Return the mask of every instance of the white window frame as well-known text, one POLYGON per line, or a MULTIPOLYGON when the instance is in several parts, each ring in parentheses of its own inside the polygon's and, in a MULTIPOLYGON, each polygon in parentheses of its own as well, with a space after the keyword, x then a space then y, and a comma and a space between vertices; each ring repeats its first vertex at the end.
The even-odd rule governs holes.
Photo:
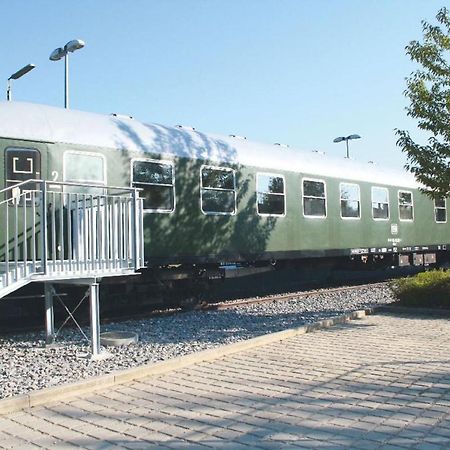
POLYGON ((168 160, 164 160, 145 158, 132 158, 130 164, 130 187, 134 187, 133 183, 144 185, 153 186, 157 186, 172 187, 173 193, 173 209, 152 208, 144 209, 143 212, 146 213, 154 213, 171 214, 175 212, 176 206, 175 176, 175 166, 173 161, 168 160), (172 184, 149 183, 143 182, 133 181, 133 172, 134 162, 145 162, 161 164, 170 165, 172 168, 172 184))
POLYGON ((389 189, 385 187, 379 186, 372 186, 371 189, 371 209, 372 219, 376 221, 389 221, 390 219, 391 212, 390 203, 389 189), (376 218, 374 217, 373 208, 373 202, 374 204, 373 197, 373 193, 374 189, 379 189, 383 190, 387 192, 387 197, 388 213, 388 217, 386 218, 376 218))
POLYGON ((413 222, 414 220, 414 199, 413 192, 411 191, 403 190, 399 189, 397 193, 398 208, 399 220, 403 222, 413 222), (411 206, 412 208, 412 219, 403 219, 401 218, 400 209, 400 193, 406 194, 410 194, 411 196, 411 203, 408 205, 403 205, 406 206, 411 206))
POLYGON ((287 213, 286 208, 286 183, 285 176, 281 174, 272 173, 266 172, 256 172, 256 211, 258 216, 265 217, 285 217, 287 213), (264 193, 270 195, 274 195, 283 196, 283 202, 284 210, 283 214, 278 214, 260 213, 258 210, 258 193, 264 193), (263 192, 259 190, 259 175, 263 176, 267 176, 275 178, 282 178, 283 182, 283 193, 263 192))
POLYGON ((237 200, 236 177, 236 170, 230 167, 217 166, 209 165, 202 165, 200 168, 200 174, 199 172, 200 180, 200 209, 203 215, 222 215, 231 216, 236 215, 237 211, 237 200), (210 190, 230 192, 233 191, 234 195, 234 212, 223 212, 203 211, 203 190, 210 190), (208 169, 225 171, 233 173, 233 189, 215 188, 207 187, 203 187, 202 177, 202 173, 203 169, 208 169))
POLYGON ((83 183, 96 185, 101 186, 107 186, 107 162, 106 157, 102 153, 94 152, 86 152, 75 150, 68 150, 63 153, 63 181, 66 182, 83 183), (97 157, 101 157, 103 161, 103 182, 101 183, 96 180, 82 179, 78 179, 74 180, 70 179, 67 179, 67 154, 73 155, 90 156, 97 157))
POLYGON ((303 217, 310 219, 326 219, 327 217, 328 212, 327 201, 327 185, 325 180, 321 179, 318 179, 306 177, 301 179, 301 184, 302 206, 302 211, 303 217), (324 187, 324 197, 305 196, 308 198, 312 198, 323 199, 325 200, 325 215, 321 216, 311 215, 307 215, 306 216, 304 207, 305 205, 304 185, 304 181, 308 181, 317 182, 323 183, 324 187))
POLYGON ((447 213, 448 215, 447 208, 447 199, 445 198, 443 198, 445 206, 443 207, 437 207, 436 204, 436 199, 433 200, 434 208, 433 210, 435 223, 443 224, 447 223, 447 213), (439 209, 443 209, 445 210, 445 214, 446 220, 444 221, 437 221, 436 218, 436 210, 439 209))
POLYGON ((356 183, 346 182, 344 181, 339 183, 339 202, 340 216, 342 220, 359 220, 361 219, 362 211, 361 196, 361 192, 360 185, 356 183), (356 217, 346 217, 342 216, 342 207, 341 202, 347 200, 342 198, 342 192, 341 187, 342 185, 346 185, 355 186, 358 188, 358 195, 359 211, 359 215, 356 217))

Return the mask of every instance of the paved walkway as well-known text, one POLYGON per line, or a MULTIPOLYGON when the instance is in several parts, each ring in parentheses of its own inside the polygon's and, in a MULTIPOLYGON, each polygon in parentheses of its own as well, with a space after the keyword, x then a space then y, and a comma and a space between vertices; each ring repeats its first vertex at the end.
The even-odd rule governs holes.
POLYGON ((29 410, 0 417, 0 447, 20 449, 34 448, 143 449, 159 448, 278 449, 282 448, 365 449, 399 449, 403 448, 450 449, 450 323, 449 319, 402 317, 375 315, 365 319, 285 340, 211 362, 199 364, 163 375, 125 384, 112 389, 29 410))

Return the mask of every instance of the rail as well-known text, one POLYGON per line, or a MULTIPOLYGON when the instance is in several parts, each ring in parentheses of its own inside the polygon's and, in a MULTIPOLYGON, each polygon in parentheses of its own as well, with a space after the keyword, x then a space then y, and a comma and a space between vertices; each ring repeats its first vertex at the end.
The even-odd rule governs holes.
POLYGON ((38 276, 47 280, 74 278, 108 276, 132 272, 144 266, 143 241, 143 205, 137 189, 85 183, 53 182, 42 180, 28 180, 0 190, 0 297, 15 285, 28 282, 32 278, 38 276))

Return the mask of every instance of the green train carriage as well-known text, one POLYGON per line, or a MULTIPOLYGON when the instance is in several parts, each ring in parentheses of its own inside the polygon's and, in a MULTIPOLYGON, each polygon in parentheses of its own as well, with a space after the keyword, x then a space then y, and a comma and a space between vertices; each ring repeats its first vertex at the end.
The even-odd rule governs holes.
POLYGON ((413 177, 405 173, 382 169, 373 164, 363 164, 347 159, 332 158, 316 152, 307 152, 275 145, 254 143, 240 137, 208 135, 189 128, 144 124, 130 117, 117 115, 101 115, 26 103, 6 102, 0 104, 0 126, 1 184, 6 187, 27 179, 42 179, 54 182, 89 184, 81 192, 95 192, 108 186, 138 187, 144 200, 144 248, 147 271, 157 268, 184 270, 190 273, 205 269, 218 270, 222 265, 235 264, 244 266, 325 258, 344 262, 354 258, 367 263, 383 260, 388 264, 426 264, 446 259, 450 234, 446 199, 434 201, 421 193, 413 177))

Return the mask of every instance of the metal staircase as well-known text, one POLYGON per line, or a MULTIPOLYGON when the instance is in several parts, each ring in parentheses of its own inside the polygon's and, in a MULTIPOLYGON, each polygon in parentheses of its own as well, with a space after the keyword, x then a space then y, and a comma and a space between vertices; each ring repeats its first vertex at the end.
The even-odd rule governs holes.
MULTIPOLYGON (((131 275, 144 266, 143 235, 143 204, 137 189, 80 183, 56 182, 41 180, 28 180, 8 187, 0 191, 0 299, 31 282, 44 282, 49 285, 53 282, 83 284, 97 287, 90 290, 96 296, 91 303, 91 314, 98 315, 98 281, 105 277, 131 275)), ((49 321, 53 315, 53 304, 48 293, 52 289, 46 289, 47 325, 47 335, 51 334, 54 327, 49 321)), ((92 352, 100 350, 98 345, 92 352)))

